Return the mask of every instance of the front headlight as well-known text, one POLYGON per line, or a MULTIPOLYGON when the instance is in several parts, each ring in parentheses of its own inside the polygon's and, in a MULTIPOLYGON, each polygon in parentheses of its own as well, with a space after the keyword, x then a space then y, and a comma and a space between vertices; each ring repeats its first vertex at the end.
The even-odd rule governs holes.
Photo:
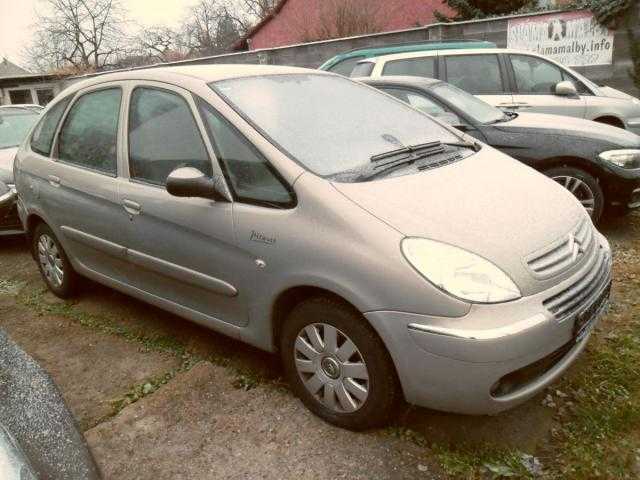
POLYGON ((631 100, 633 104, 640 106, 640 99, 633 97, 631 100))
POLYGON ((608 162, 626 169, 636 169, 640 168, 640 150, 636 149, 623 149, 619 150, 613 150, 600 153, 599 157, 608 162))
POLYGON ((442 290, 460 299, 474 303, 498 303, 521 298, 521 292, 514 282, 499 268, 484 258, 460 248, 439 242, 421 238, 405 238, 401 244, 402 251, 405 257, 416 270, 429 281, 442 290))

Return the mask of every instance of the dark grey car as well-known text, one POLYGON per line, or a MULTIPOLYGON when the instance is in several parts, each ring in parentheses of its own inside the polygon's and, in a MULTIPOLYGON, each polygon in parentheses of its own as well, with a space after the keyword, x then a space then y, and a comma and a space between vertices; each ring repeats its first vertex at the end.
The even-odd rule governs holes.
POLYGON ((640 136, 619 128, 573 117, 523 112, 505 112, 454 86, 439 80, 416 77, 393 76, 374 79, 365 77, 360 80, 388 93, 422 111, 444 121, 555 179, 578 198, 596 222, 600 219, 607 206, 611 212, 625 212, 630 209, 640 207, 640 136))

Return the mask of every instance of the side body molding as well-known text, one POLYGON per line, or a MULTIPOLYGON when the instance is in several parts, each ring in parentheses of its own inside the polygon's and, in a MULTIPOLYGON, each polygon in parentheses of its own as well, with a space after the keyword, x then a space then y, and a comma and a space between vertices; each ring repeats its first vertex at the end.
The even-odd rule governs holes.
POLYGON ((224 281, 178 265, 145 254, 77 230, 63 225, 61 229, 65 236, 72 240, 112 256, 128 260, 131 263, 159 274, 189 284, 202 288, 211 292, 229 297, 237 297, 238 291, 234 286, 224 281))

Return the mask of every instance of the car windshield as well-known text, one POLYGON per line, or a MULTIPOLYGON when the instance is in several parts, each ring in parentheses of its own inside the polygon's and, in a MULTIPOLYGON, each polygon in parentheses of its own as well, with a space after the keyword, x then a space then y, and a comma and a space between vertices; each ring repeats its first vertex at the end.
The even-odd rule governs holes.
POLYGON ((215 82, 210 86, 233 107, 276 145, 309 170, 322 177, 330 177, 343 172, 366 168, 371 164, 371 157, 405 147, 437 141, 448 142, 460 142, 460 138, 427 116, 380 92, 342 77, 318 74, 285 74, 239 78, 215 82))
POLYGON ((450 84, 442 83, 431 88, 431 91, 438 97, 464 112, 470 117, 478 123, 483 124, 495 123, 506 119, 505 115, 503 111, 460 89, 450 84))
POLYGON ((20 145, 33 125, 38 119, 40 114, 30 109, 15 109, 11 108, 4 112, 0 110, 0 149, 15 147, 20 145))

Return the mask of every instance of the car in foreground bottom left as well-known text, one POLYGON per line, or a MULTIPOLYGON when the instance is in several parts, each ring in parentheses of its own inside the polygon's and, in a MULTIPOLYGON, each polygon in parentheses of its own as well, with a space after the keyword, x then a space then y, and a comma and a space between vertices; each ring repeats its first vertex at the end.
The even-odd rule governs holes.
POLYGON ((585 348, 591 330, 607 304, 611 279, 611 250, 578 201, 557 183, 499 152, 375 89, 333 74, 289 67, 212 65, 112 73, 76 83, 57 97, 18 153, 15 164, 19 211, 45 283, 58 297, 70 296, 82 275, 267 351, 279 351, 289 384, 309 409, 324 419, 345 428, 362 429, 387 423, 401 399, 426 407, 469 414, 494 414, 523 402, 557 379, 585 348))

